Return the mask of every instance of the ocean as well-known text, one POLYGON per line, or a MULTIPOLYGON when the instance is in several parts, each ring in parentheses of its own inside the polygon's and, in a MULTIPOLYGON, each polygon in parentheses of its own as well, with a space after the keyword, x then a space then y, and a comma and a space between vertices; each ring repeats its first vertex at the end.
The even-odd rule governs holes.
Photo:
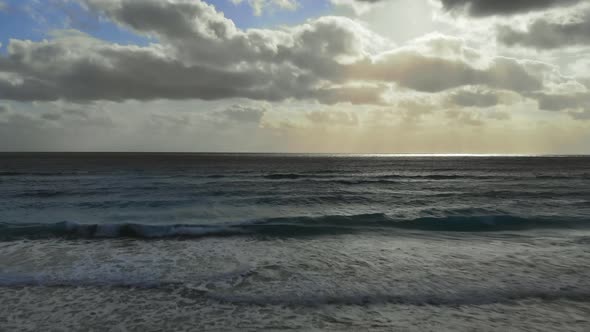
POLYGON ((107 153, 4 153, 0 157, 0 331, 72 330, 146 331, 175 330, 212 331, 240 330, 425 331, 590 331, 590 156, 431 156, 371 155, 107 153))

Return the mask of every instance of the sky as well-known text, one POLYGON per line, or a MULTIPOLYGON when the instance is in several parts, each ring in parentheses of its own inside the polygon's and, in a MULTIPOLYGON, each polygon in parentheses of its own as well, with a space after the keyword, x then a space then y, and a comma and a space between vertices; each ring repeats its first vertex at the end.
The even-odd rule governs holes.
POLYGON ((378 153, 590 154, 590 0, 42 0, 0 0, 0 151, 126 151, 378 153))

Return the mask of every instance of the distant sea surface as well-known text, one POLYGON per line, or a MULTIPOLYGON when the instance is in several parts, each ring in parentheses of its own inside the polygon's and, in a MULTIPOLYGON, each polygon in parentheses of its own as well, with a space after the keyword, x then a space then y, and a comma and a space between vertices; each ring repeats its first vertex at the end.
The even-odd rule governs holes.
POLYGON ((395 330, 438 331, 487 330, 590 331, 590 156, 530 157, 246 154, 1 153, 0 162, 0 330, 220 330, 395 330))

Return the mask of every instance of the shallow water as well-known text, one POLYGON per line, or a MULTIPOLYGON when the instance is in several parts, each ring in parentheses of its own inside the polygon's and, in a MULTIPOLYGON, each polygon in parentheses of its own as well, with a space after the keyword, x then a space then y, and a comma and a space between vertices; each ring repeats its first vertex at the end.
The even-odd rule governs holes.
POLYGON ((234 329, 359 330, 490 330, 587 331, 590 326, 590 167, 590 158, 582 157, 428 157, 158 154, 1 154, 0 159, 0 309, 0 325, 6 330, 105 330, 229 330, 234 329))

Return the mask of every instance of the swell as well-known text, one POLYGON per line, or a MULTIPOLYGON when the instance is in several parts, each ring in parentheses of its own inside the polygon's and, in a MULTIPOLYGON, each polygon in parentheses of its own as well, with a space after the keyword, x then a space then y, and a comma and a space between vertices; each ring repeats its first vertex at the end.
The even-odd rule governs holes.
POLYGON ((429 217, 401 220, 392 218, 384 214, 364 214, 348 216, 296 217, 275 218, 224 225, 185 225, 181 224, 169 225, 125 224, 85 224, 69 222, 63 222, 48 224, 30 224, 0 223, 0 240, 62 238, 133 238, 146 239, 169 238, 193 238, 247 235, 294 237, 301 236, 315 236, 380 231, 409 230, 431 232, 477 232, 522 231, 537 229, 590 229, 590 220, 583 218, 526 218, 517 216, 503 215, 429 217))

